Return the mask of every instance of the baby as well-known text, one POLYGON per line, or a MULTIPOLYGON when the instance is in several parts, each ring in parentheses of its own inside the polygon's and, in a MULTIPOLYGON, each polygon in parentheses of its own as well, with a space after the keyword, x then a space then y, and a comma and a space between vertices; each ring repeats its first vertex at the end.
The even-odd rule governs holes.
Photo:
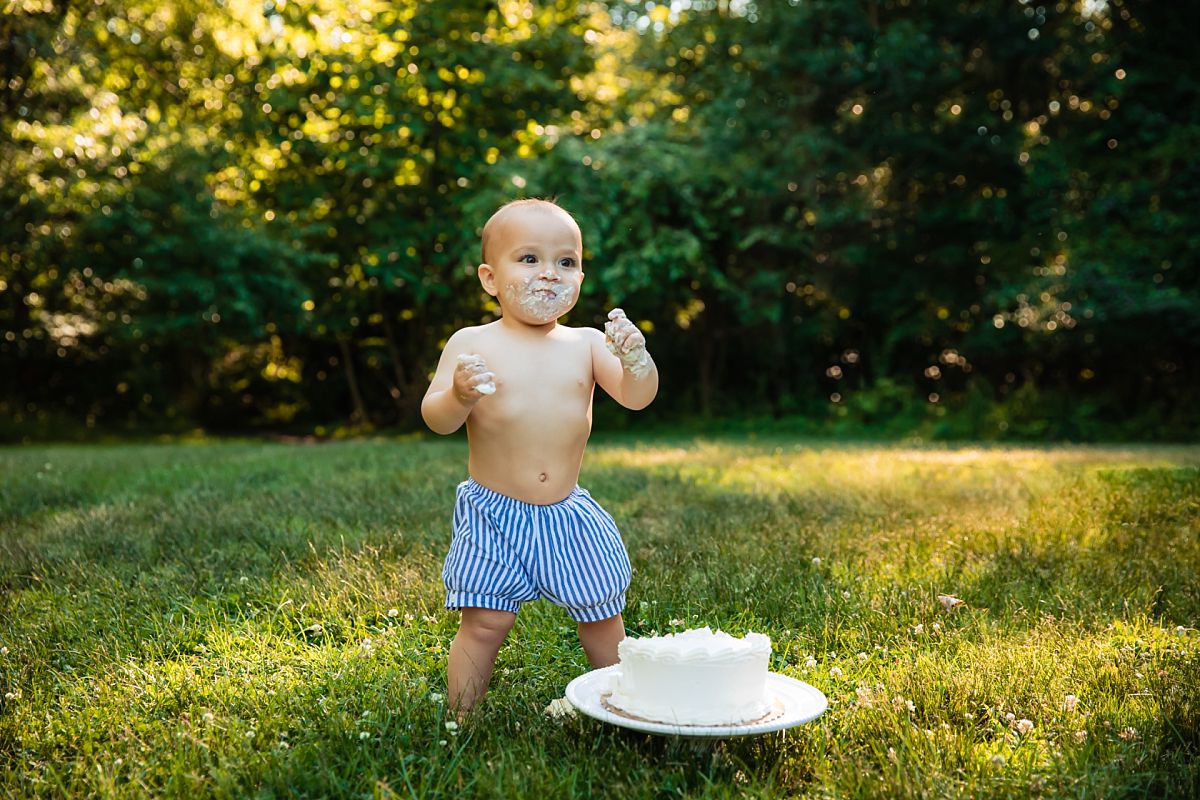
POLYGON ((457 486, 452 540, 443 571, 448 607, 461 609, 460 627, 449 651, 448 696, 460 716, 470 710, 486 691, 499 648, 514 623, 520 604, 543 596, 565 609, 578 624, 578 636, 594 668, 617 663, 617 644, 625 637, 621 614, 632 568, 614 520, 577 482, 591 425, 593 389, 597 383, 622 406, 638 411, 657 395, 658 375, 642 334, 620 309, 611 310, 604 330, 559 326, 557 320, 575 306, 583 278, 581 232, 573 218, 554 202, 521 199, 503 206, 485 223, 478 276, 485 291, 498 299, 502 314, 496 322, 458 330, 447 342, 421 408, 430 430, 447 435, 467 422, 470 479, 457 486))

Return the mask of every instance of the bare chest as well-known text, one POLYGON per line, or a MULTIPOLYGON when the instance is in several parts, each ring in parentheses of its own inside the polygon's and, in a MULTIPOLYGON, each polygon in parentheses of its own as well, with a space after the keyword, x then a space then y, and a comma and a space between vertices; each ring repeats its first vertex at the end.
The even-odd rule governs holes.
POLYGON ((495 378, 496 392, 479 403, 472 414, 498 419, 535 412, 541 419, 561 419, 565 416, 584 414, 589 410, 594 385, 590 353, 587 342, 552 342, 536 347, 494 346, 480 352, 495 378))

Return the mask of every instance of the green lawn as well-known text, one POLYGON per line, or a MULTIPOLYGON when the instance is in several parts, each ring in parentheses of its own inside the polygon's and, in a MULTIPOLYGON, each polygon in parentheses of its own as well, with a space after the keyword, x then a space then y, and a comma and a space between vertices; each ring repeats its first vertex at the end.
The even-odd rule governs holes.
POLYGON ((582 481, 620 523, 636 570, 625 615, 632 636, 705 625, 732 632, 763 631, 774 640, 773 669, 812 683, 830 696, 831 708, 818 722, 781 734, 711 743, 638 735, 583 718, 551 719, 542 711, 587 664, 565 612, 542 601, 525 607, 499 659, 491 692, 479 714, 459 731, 447 730, 444 668, 458 615, 443 610, 440 575, 455 484, 466 476, 463 441, 420 439, 305 445, 248 442, 0 448, 0 796, 592 796, 1027 797, 1197 796, 1200 788, 1200 447, 911 447, 757 438, 609 437, 592 440, 582 481), (960 596, 968 605, 946 613, 936 594, 960 596))

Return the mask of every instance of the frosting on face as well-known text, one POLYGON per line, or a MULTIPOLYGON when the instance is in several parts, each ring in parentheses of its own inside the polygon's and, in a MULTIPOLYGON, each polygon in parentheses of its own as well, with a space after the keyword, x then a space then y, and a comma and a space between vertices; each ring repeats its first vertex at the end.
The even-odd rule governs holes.
POLYGON ((523 313, 539 324, 556 320, 572 308, 576 300, 578 287, 572 283, 544 281, 540 275, 534 275, 523 281, 512 281, 504 285, 501 290, 501 301, 508 306, 520 308, 523 313))

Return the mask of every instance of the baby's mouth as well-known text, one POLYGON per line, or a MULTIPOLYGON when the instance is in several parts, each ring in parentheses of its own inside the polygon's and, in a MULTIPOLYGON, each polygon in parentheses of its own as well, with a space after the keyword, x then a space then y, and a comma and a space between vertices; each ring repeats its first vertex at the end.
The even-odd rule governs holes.
POLYGON ((547 287, 542 287, 533 289, 533 294, 538 296, 550 298, 556 297, 557 293, 554 289, 547 287))

